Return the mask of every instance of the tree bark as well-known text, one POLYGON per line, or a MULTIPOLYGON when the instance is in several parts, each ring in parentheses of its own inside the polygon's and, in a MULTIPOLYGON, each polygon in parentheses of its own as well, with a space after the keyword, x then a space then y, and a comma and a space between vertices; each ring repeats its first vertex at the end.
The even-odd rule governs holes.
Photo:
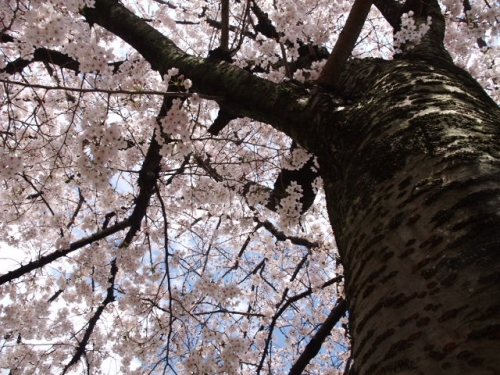
POLYGON ((326 193, 329 213, 345 270, 347 299, 349 304, 354 364, 350 374, 500 374, 499 342, 500 338, 500 197, 500 110, 468 74, 440 59, 436 65, 429 60, 399 60, 387 62, 364 60, 355 68, 358 73, 346 74, 346 93, 357 99, 332 125, 325 147, 330 149, 320 157, 326 193))

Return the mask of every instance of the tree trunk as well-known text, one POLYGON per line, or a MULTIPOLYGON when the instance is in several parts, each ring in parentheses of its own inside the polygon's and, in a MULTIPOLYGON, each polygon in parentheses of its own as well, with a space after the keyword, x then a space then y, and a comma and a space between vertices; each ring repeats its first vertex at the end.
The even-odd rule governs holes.
POLYGON ((334 229, 346 276, 346 297, 349 305, 353 363, 350 374, 500 374, 500 181, 500 110, 470 76, 445 60, 401 60, 392 61, 362 60, 345 75, 353 82, 345 82, 345 93, 357 99, 336 118, 325 137, 328 151, 320 155, 330 218, 334 229))

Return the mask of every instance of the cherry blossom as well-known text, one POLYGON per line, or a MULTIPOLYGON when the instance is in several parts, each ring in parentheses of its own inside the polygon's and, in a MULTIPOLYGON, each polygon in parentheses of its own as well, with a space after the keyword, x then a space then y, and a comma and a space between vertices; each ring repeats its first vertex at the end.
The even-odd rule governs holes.
MULTIPOLYGON (((281 169, 298 170, 311 161, 315 174, 319 168, 317 158, 301 147, 290 151, 291 139, 267 124, 249 117, 232 118, 217 136, 208 131, 225 106, 215 89, 205 96, 196 89, 205 84, 172 66, 163 76, 140 53, 111 32, 86 20, 83 9, 93 7, 98 0, 38 1, 5 0, 0 3, 0 232, 1 276, 17 270, 27 270, 0 286, 0 368, 18 374, 44 373, 203 374, 287 374, 298 355, 344 293, 343 272, 329 220, 321 176, 311 182, 316 197, 310 209, 303 213, 304 189, 297 180, 287 186, 274 211, 269 208, 273 187, 281 169)), ((301 66, 308 52, 320 45, 330 51, 337 41, 353 2, 341 0, 294 1, 290 0, 230 1, 229 42, 230 63, 274 83, 303 84, 309 94, 325 63, 323 56, 301 66), (254 2, 267 17, 276 35, 267 34, 253 9, 254 2)), ((468 70, 494 100, 500 100, 499 33, 500 3, 470 0, 470 9, 465 10, 461 0, 441 0, 440 4, 447 23, 445 43, 456 64, 468 70)), ((182 0, 124 0, 120 2, 188 54, 205 58, 220 45, 220 1, 182 0)), ((404 50, 417 47, 434 22, 431 16, 419 23, 412 12, 405 13, 396 34, 374 6, 351 56, 393 59, 404 50)), ((336 324, 317 357, 307 367, 310 374, 341 374, 351 358, 348 321, 336 324)))

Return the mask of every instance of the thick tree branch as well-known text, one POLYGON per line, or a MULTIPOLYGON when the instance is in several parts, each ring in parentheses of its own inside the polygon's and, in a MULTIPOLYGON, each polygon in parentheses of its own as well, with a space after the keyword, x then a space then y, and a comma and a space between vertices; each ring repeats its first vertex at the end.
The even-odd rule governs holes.
POLYGON ((85 353, 87 345, 98 321, 107 306, 112 303, 115 299, 114 292, 114 287, 115 279, 118 269, 115 258, 111 262, 111 274, 108 280, 109 286, 107 290, 106 297, 98 307, 93 315, 88 322, 87 328, 83 337, 77 348, 75 353, 69 363, 65 366, 63 370, 64 375, 72 366, 76 364, 85 353))
MULTIPOLYGON (((76 73, 80 73, 80 65, 78 61, 63 53, 45 48, 38 48, 34 50, 33 59, 29 60, 19 58, 7 64, 4 68, 0 69, 1 73, 6 72, 4 73, 12 74, 19 73, 33 62, 40 62, 53 64, 65 69, 71 70, 76 73)), ((119 61, 111 63, 107 65, 113 67, 113 72, 116 73, 123 62, 119 61)))
MULTIPOLYGON (((130 229, 126 235, 120 247, 127 247, 131 242, 133 238, 140 229, 142 220, 145 216, 150 203, 150 199, 155 192, 160 169, 160 164, 162 157, 160 153, 161 146, 157 140, 156 130, 153 134, 146 156, 139 172, 138 185, 140 189, 139 193, 135 201, 135 206, 130 218, 130 229)), ((164 97, 163 103, 157 118, 158 121, 165 117, 172 105, 173 98, 164 97)), ((165 142, 169 142, 168 138, 165 142)))
POLYGON ((261 223, 256 217, 255 221, 260 225, 270 232, 278 241, 284 241, 288 240, 293 244, 306 247, 310 249, 313 248, 318 247, 319 244, 316 242, 312 242, 304 238, 295 236, 289 236, 284 233, 277 228, 274 224, 267 220, 261 223))
POLYGON ((347 303, 343 298, 339 298, 335 307, 331 311, 329 315, 312 338, 290 370, 288 375, 298 375, 302 374, 305 368, 309 363, 319 352, 323 343, 326 339, 337 322, 345 315, 347 308, 347 303))
POLYGON ((221 0, 221 22, 219 23, 221 32, 220 45, 216 48, 210 51, 209 52, 209 58, 214 61, 220 62, 221 61, 225 61, 232 64, 232 56, 231 58, 232 51, 229 50, 229 32, 230 28, 229 19, 229 0, 221 0))
POLYGON ((229 124, 229 122, 237 117, 225 109, 225 107, 221 106, 218 113, 217 117, 207 131, 211 134, 216 136, 217 135, 229 124))
POLYGON ((373 3, 378 9, 388 23, 392 26, 395 31, 399 30, 402 11, 403 8, 401 4, 394 0, 374 0, 373 3))
POLYGON ((283 84, 276 84, 252 75, 243 69, 228 64, 192 56, 187 54, 176 46, 172 41, 135 15, 117 1, 111 0, 97 0, 94 8, 85 8, 83 14, 89 23, 99 24, 122 39, 133 47, 157 70, 164 76, 171 67, 177 67, 181 73, 193 81, 193 89, 202 94, 218 96, 222 98, 223 103, 231 112, 240 117, 248 117, 271 124, 296 139, 299 131, 303 138, 309 138, 312 130, 310 126, 307 130, 302 125, 310 121, 312 113, 307 111, 301 99, 308 96, 307 91, 300 87, 293 87, 283 84))
MULTIPOLYGON (((259 374, 263 367, 265 359, 268 353, 269 346, 273 333, 274 328, 277 322, 277 321, 286 310, 289 306, 303 298, 307 297, 313 293, 313 289, 309 288, 301 293, 295 295, 287 299, 286 301, 278 310, 273 316, 270 323, 268 336, 266 340, 262 356, 258 366, 257 367, 256 373, 259 374)), ((342 280, 344 276, 338 276, 329 280, 323 284, 320 288, 323 289, 342 280)))
POLYGON ((50 50, 43 48, 37 48, 34 52, 32 60, 28 60, 19 58, 7 64, 0 72, 5 72, 9 74, 19 73, 23 71, 23 69, 33 62, 41 62, 52 63, 66 69, 72 70, 78 73, 79 69, 79 63, 67 55, 57 51, 50 50))
POLYGON ((139 173, 138 183, 140 190, 135 202, 135 206, 130 218, 130 228, 125 237, 120 247, 127 247, 140 229, 142 221, 146 214, 150 201, 151 196, 154 194, 159 172, 161 159, 160 151, 161 147, 155 139, 155 134, 153 134, 149 148, 139 173))
MULTIPOLYGON (((299 58, 291 64, 287 61, 286 54, 285 45, 280 42, 280 46, 282 51, 282 58, 281 63, 285 68, 287 77, 291 78, 294 72, 298 69, 308 68, 313 62, 327 57, 324 50, 316 46, 300 44, 299 53, 299 58)), ((256 31, 267 37, 278 41, 279 34, 266 13, 252 0, 251 1, 251 10, 257 18, 258 23, 255 27, 256 31)), ((218 135, 228 124, 232 120, 239 117, 229 109, 219 102, 220 108, 218 116, 212 125, 207 131, 214 135, 218 135)), ((216 50, 210 51, 210 58, 217 58, 221 61, 226 61, 231 62, 228 50, 224 50, 224 41, 222 38, 220 47, 216 50)), ((221 29, 222 36, 224 34, 225 23, 223 22, 212 25, 221 29)), ((222 9, 224 10, 225 2, 229 0, 222 0, 222 9)), ((224 12, 222 12, 222 20, 224 20, 224 12)))
MULTIPOLYGON (((135 207, 130 217, 130 229, 126 235, 120 247, 127 247, 140 229, 141 223, 145 216, 150 203, 150 200, 153 194, 157 193, 157 185, 162 157, 160 153, 161 146, 157 140, 157 136, 154 132, 150 145, 142 165, 139 173, 138 184, 140 189, 139 194, 135 200, 135 207)), ((169 97, 165 97, 157 119, 159 121, 166 116, 173 103, 173 98, 169 97)), ((175 176, 183 172, 188 159, 187 158, 174 175, 175 176)), ((162 134, 165 144, 171 142, 171 139, 162 134)), ((171 182, 170 180, 167 184, 171 182)))
MULTIPOLYGON (((285 168, 281 169, 273 187, 272 194, 266 207, 274 211, 276 211, 282 198, 286 197, 288 194, 286 191, 289 186, 295 181, 302 189, 302 195, 300 202, 302 205, 301 210, 301 214, 305 213, 312 205, 316 197, 316 193, 312 185, 314 181, 319 174, 314 165, 314 157, 311 156, 307 162, 300 168, 296 170, 290 170, 285 168)), ((299 147, 295 141, 293 141, 290 150, 292 152, 299 147)))
POLYGON ((260 33, 265 36, 272 39, 279 40, 279 34, 269 18, 267 13, 266 13, 258 6, 254 0, 251 0, 251 4, 252 4, 250 8, 254 14, 257 18, 258 23, 255 27, 255 31, 260 33))
POLYGON ((339 36, 339 38, 334 47, 332 52, 319 76, 318 81, 321 85, 332 88, 337 88, 339 78, 355 45, 369 12, 372 4, 372 0, 355 0, 348 17, 345 25, 339 36))
POLYGON ((112 226, 80 240, 74 242, 70 244, 69 248, 60 251, 56 251, 40 258, 5 274, 0 276, 0 285, 13 280, 27 273, 40 268, 58 259, 68 255, 72 252, 96 241, 100 240, 109 236, 130 226, 131 224, 130 219, 126 219, 112 226))

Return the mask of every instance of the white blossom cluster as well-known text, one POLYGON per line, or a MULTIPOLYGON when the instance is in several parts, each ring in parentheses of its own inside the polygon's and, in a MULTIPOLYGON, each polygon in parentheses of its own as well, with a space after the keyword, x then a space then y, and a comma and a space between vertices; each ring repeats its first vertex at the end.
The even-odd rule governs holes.
POLYGON ((277 212, 280 216, 281 224, 284 228, 292 227, 298 224, 302 207, 301 199, 303 194, 303 189, 296 181, 292 181, 290 185, 286 189, 287 196, 281 199, 277 212))
POLYGON ((221 335, 217 335, 205 334, 206 343, 211 343, 210 346, 204 345, 197 348, 190 353, 188 358, 183 363, 183 371, 186 373, 192 373, 225 374, 229 375, 238 373, 240 366, 239 364, 241 360, 245 360, 247 356, 245 355, 248 348, 248 340, 238 337, 231 337, 225 338, 221 335), (217 342, 211 342, 216 338, 217 342))
POLYGON ((108 125, 104 124, 94 124, 87 127, 81 134, 81 148, 84 152, 79 157, 78 162, 82 175, 97 188, 100 189, 108 187, 112 172, 109 168, 112 160, 116 158, 120 149, 125 147, 125 143, 122 138, 120 126, 116 123, 112 123, 108 125))
POLYGON ((452 0, 442 0, 443 8, 447 23, 445 38, 446 45, 456 64, 470 72, 495 100, 500 99, 500 85, 498 79, 500 72, 500 65, 496 63, 499 53, 500 45, 497 40, 500 33, 500 7, 496 5, 492 6, 482 1, 469 1, 472 9, 465 11, 462 3, 452 0))
POLYGON ((425 23, 418 24, 415 20, 413 11, 409 11, 408 13, 404 13, 401 18, 401 29, 394 34, 394 47, 395 53, 402 53, 403 49, 407 51, 412 49, 421 42, 422 39, 429 30, 432 24, 432 19, 429 15, 425 23))
POLYGON ((204 278, 200 280, 196 285, 196 287, 202 295, 208 296, 213 298, 221 303, 225 303, 229 302, 234 305, 235 300, 243 295, 242 291, 234 284, 227 284, 227 285, 204 278))
POLYGON ((20 156, 7 152, 3 152, 0 156, 0 177, 7 180, 15 176, 15 174, 22 172, 23 166, 22 158, 20 156))
POLYGON ((270 191, 264 189, 260 189, 257 185, 251 185, 248 192, 246 195, 246 197, 250 206, 255 206, 259 204, 262 205, 266 205, 269 199, 270 195, 270 191))
POLYGON ((287 157, 283 158, 281 163, 281 167, 290 170, 297 170, 303 167, 312 156, 308 151, 303 148, 299 147, 293 150, 287 157))

